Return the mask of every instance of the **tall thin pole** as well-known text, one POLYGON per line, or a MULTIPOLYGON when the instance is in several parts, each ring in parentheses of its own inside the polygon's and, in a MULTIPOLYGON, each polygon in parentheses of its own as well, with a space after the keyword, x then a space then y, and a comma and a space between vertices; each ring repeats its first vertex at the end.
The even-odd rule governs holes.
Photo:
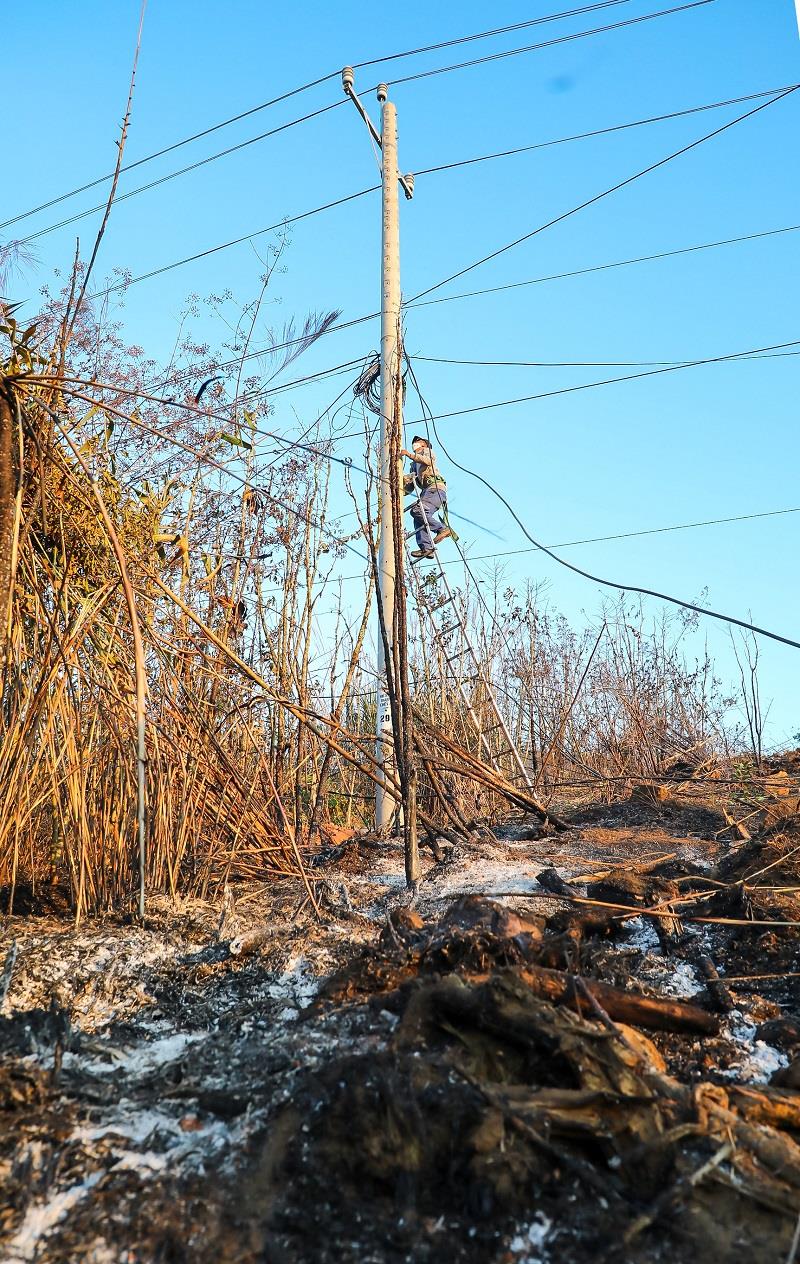
MULTIPOLYGON (((396 763, 396 743, 388 685, 390 675, 396 692, 398 687, 395 645, 396 609, 396 582, 402 583, 402 531, 397 539, 395 514, 401 514, 401 465, 399 455, 402 444, 402 357, 398 182, 409 200, 413 195, 414 179, 412 174, 398 174, 396 110, 383 83, 376 90, 382 113, 380 135, 355 92, 353 67, 345 66, 342 72, 342 88, 356 107, 382 156, 381 376, 379 487, 380 519, 376 593, 379 613, 377 714, 376 719, 376 756, 380 773, 394 778, 396 763)), ((376 785, 375 827, 379 833, 389 833, 396 811, 395 801, 380 781, 376 785)))
MULTIPOLYGON (((396 108, 388 99, 385 85, 381 85, 377 92, 382 109, 381 147, 382 153, 382 262, 381 285, 381 404, 380 427, 380 521, 377 600, 381 603, 391 669, 394 665, 394 615, 396 582, 394 538, 394 509, 391 492, 391 435, 402 428, 402 391, 398 389, 401 367, 399 217, 396 108)), ((394 738, 386 670, 386 648, 382 637, 378 637, 378 682, 376 732, 376 756, 381 769, 391 773, 394 767, 394 738)), ((395 811, 394 799, 377 783, 375 813, 377 832, 389 832, 395 811)))

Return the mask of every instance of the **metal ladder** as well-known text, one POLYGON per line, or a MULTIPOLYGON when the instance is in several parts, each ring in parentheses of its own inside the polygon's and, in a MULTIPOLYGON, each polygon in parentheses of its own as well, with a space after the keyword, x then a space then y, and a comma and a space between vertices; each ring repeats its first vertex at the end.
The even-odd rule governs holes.
POLYGON ((469 637, 465 619, 458 605, 434 545, 434 556, 424 579, 417 564, 409 556, 407 572, 411 575, 418 612, 427 614, 445 665, 445 678, 457 688, 464 703, 467 715, 477 734, 483 756, 499 775, 532 791, 533 783, 524 761, 512 738, 496 699, 494 690, 469 637), (485 727, 470 689, 480 684, 484 701, 477 705, 488 710, 490 723, 485 727), (458 633, 458 645, 454 653, 452 641, 458 633), (506 769, 509 762, 513 771, 510 777, 506 769), (439 617, 447 621, 440 625, 439 617))

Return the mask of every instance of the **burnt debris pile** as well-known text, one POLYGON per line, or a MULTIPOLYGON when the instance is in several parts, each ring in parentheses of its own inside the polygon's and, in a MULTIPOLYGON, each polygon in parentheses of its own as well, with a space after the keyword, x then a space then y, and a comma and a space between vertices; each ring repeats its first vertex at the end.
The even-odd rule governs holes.
POLYGON ((348 1232, 387 1259, 413 1259, 712 1260, 785 1258, 800 1211, 800 1040, 797 976, 800 971, 798 856, 792 831, 741 846, 711 871, 667 857, 656 863, 607 868, 585 882, 565 882, 553 869, 540 872, 540 885, 567 903, 548 915, 517 913, 494 901, 468 895, 426 920, 411 908, 392 911, 379 940, 327 985, 325 1005, 365 1004, 378 1016, 392 1015, 393 1029, 383 1050, 335 1061, 305 1084, 305 1124, 283 1154, 286 1182, 271 1223, 277 1240, 291 1250, 304 1231, 301 1208, 313 1201, 337 1250, 321 1247, 318 1259, 356 1258, 356 1253, 335 1254, 348 1232), (499 1250, 521 1241, 529 1255, 499 1250), (392 1246, 376 1245, 381 1232, 392 1246))
POLYGON ((789 818, 748 840, 721 842, 635 825, 606 832, 605 855, 598 854, 599 826, 538 839, 518 830, 518 839, 431 869, 415 904, 404 904, 395 886, 353 868, 354 846, 312 872, 321 917, 297 912, 298 891, 232 898, 222 911, 198 904, 191 918, 166 913, 148 927, 103 926, 66 935, 64 926, 48 922, 6 966, 8 998, 0 1024, 0 1165, 6 1197, 0 1220, 3 1259, 59 1264, 76 1259, 242 1264, 274 1261, 501 1264, 692 1260, 710 1264, 787 1259, 800 1210, 800 837, 789 818), (459 886, 496 885, 504 872, 514 896, 459 891, 459 886))

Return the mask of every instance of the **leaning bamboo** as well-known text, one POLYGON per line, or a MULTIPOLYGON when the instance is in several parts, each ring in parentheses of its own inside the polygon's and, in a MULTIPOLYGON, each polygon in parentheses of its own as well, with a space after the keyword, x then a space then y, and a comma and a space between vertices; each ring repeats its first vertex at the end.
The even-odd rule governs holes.
POLYGON ((135 673, 135 709, 137 736, 137 825, 139 856, 139 914, 143 919, 145 911, 146 826, 146 709, 147 687, 144 647, 134 591, 129 575, 124 551, 96 479, 89 470, 82 456, 52 410, 47 405, 43 405, 50 414, 57 429, 68 446, 75 460, 89 481, 92 494, 96 502, 118 565, 124 594, 130 620, 134 651, 135 673))

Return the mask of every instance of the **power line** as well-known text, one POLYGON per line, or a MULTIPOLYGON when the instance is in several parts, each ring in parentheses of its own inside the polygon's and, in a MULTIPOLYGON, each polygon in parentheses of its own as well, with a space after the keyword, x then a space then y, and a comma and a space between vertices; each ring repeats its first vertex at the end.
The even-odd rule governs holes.
MULTIPOLYGON (((599 34, 603 34, 654 19, 715 3, 718 0, 694 0, 690 3, 616 23, 483 57, 410 75, 392 82, 397 85, 473 67, 509 57, 527 53, 599 34)), ((337 100, 270 130, 247 139, 117 196, 114 200, 117 204, 241 150, 340 107, 346 101, 337 100)), ((74 223, 105 208, 105 201, 17 240, 15 245, 24 245, 45 235, 74 223)))
MULTIPOLYGON (((535 551, 541 548, 561 548, 671 532, 795 513, 800 509, 788 508, 689 523, 674 524, 665 527, 642 529, 605 536, 562 542, 547 546, 536 545, 534 549, 509 550, 502 553, 489 554, 470 559, 470 561, 491 560, 502 557, 535 551)), ((339 464, 350 470, 366 475, 368 471, 348 458, 341 458, 312 445, 298 442, 268 431, 260 430, 256 428, 254 434, 282 443, 288 448, 298 448, 320 457, 330 462, 339 464)), ((155 397, 147 397, 154 401, 192 411, 199 411, 190 406, 170 400, 159 400, 155 397)), ((358 360, 323 372, 330 373, 341 371, 355 363, 362 363, 358 360)), ((336 442, 355 436, 362 431, 355 431, 336 436, 336 442)), ((319 421, 338 401, 345 392, 343 391, 316 420, 319 421)), ((721 358, 734 361, 744 357, 748 352, 721 358)), ((441 415, 436 419, 428 410, 428 416, 423 421, 441 419, 441 415)), ((487 529, 468 519, 462 519, 483 530, 487 529)), ((220 413, 209 414, 221 420, 226 420, 220 413)), ((128 393, 142 394, 130 390, 128 393)), ((361 578, 359 576, 343 578, 361 578)))
MULTIPOLYGON (((550 546, 541 544, 532 537, 508 502, 497 489, 480 475, 455 461, 442 442, 435 425, 436 419, 422 396, 413 368, 409 363, 409 369, 425 413, 424 421, 430 421, 438 443, 447 456, 456 467, 478 479, 502 501, 533 546, 532 550, 515 550, 468 559, 473 562, 535 551, 542 551, 568 569, 601 585, 651 596, 711 617, 739 626, 800 649, 799 643, 742 620, 715 612, 657 591, 602 579, 558 557, 551 549, 621 539, 775 516, 800 512, 797 507, 685 524, 675 524, 662 528, 655 528, 566 542, 550 546)), ((346 459, 340 458, 313 446, 296 442, 270 432, 258 431, 260 435, 280 442, 291 448, 305 450, 330 462, 334 462, 363 473, 368 473, 346 459)), ((149 426, 140 419, 122 414, 137 425, 196 455, 196 450, 176 438, 149 426)), ((268 497, 308 524, 337 539, 330 530, 306 517, 293 507, 266 493, 268 497)), ((199 454, 204 460, 245 485, 249 484, 212 458, 199 454)), ((324 415, 342 397, 344 390, 320 416, 324 415)), ((171 401, 163 401, 181 408, 190 407, 171 401)), ((342 581, 363 577, 359 576, 340 577, 342 581)), ((109 406, 101 405, 113 412, 119 411, 109 406)), ((347 548, 363 557, 347 543, 347 548)), ((462 554, 462 560, 468 569, 467 560, 462 554)), ((264 560, 255 556, 252 561, 264 560)))
POLYGON ((410 308, 422 307, 502 292, 513 289, 591 274, 703 251, 724 246, 738 244, 794 232, 800 230, 800 224, 797 224, 684 247, 607 263, 555 274, 551 274, 458 294, 439 297, 422 301, 409 301, 406 306, 410 308))
MULTIPOLYGON (((179 409, 205 418, 229 422, 227 414, 199 408, 196 403, 192 404, 149 394, 140 389, 71 378, 59 375, 58 380, 61 384, 69 382, 73 396, 83 400, 90 398, 76 390, 77 386, 105 390, 117 395, 125 395, 179 409)), ((248 431, 252 439, 265 438, 284 445, 286 449, 303 451, 369 477, 370 471, 354 463, 352 459, 339 457, 314 445, 295 440, 251 425, 248 431)), ((285 385, 287 389, 311 380, 329 376, 351 369, 357 364, 363 367, 363 358, 346 363, 285 385)), ((305 435, 331 410, 354 384, 350 382, 305 430, 305 435)), ((455 517, 491 535, 497 534, 462 514, 454 513, 455 517)), ((359 430, 335 435, 323 442, 331 443, 364 434, 359 430)), ((125 417, 129 416, 106 402, 90 400, 98 409, 105 409, 125 417)), ((272 391, 251 392, 230 404, 243 403, 272 391)), ((151 427, 151 432, 168 442, 173 441, 167 433, 151 427)), ((195 451, 181 441, 176 439, 176 445, 188 451, 195 451)), ((261 474, 276 461, 270 461, 260 470, 261 474)), ((352 515, 338 515, 339 521, 352 515)), ((341 407, 330 420, 332 424, 341 407)), ((129 417, 136 425, 139 419, 129 417)))
MULTIPOLYGON (((298 441, 291 441, 284 437, 273 433, 258 431, 255 427, 253 433, 259 436, 268 436, 274 441, 287 445, 291 449, 301 450, 325 458, 330 462, 339 459, 327 454, 313 445, 303 443, 302 439, 321 422, 322 418, 331 412, 345 395, 352 389, 353 382, 347 384, 344 388, 326 408, 304 430, 298 441)), ((330 419, 329 424, 331 428, 339 412, 347 406, 347 402, 339 407, 330 419)), ((277 453, 272 461, 268 462, 265 468, 269 468, 274 465, 283 453, 277 453)), ((334 442, 332 436, 330 440, 322 440, 330 443, 334 442)), ((363 368, 363 361, 358 361, 359 365, 363 368)), ((264 474, 262 469, 259 474, 264 474)), ((337 436, 337 440, 342 436, 337 436)))
MULTIPOLYGON (((683 362, 664 367, 551 390, 508 400, 496 401, 419 419, 406 424, 412 426, 430 420, 440 420, 557 396, 595 388, 711 364, 734 362, 747 359, 768 358, 767 353, 800 346, 800 339, 791 341, 719 356, 683 362)), ((193 405, 155 395, 148 395, 144 391, 110 385, 106 389, 121 394, 129 394, 168 406, 216 417, 222 420, 228 420, 214 413, 209 414, 193 405)), ((359 469, 346 459, 334 457, 317 449, 307 448, 317 454, 353 469, 359 469)), ((292 446, 308 446, 293 444, 272 432, 255 430, 258 436, 288 443, 292 446)), ((215 365, 215 369, 230 367, 239 364, 250 356, 245 356, 215 365)), ((174 380, 177 384, 182 378, 198 373, 196 369, 187 371, 174 380)), ((344 364, 322 373, 336 372, 345 368, 344 364)), ((71 380, 60 376, 59 381, 65 382, 71 380)), ((354 325, 367 318, 360 318, 360 321, 348 322, 354 325)), ((276 344, 271 350, 277 349, 282 344, 276 344)), ((249 355, 264 354, 263 350, 249 355)), ((410 369, 411 357, 407 357, 410 369)))
POLYGON ((612 134, 653 124, 668 121, 767 97, 771 97, 798 85, 794 84, 693 107, 561 137, 451 162, 415 171, 415 178, 444 172, 489 161, 516 156, 535 151, 612 134))
MULTIPOLYGON (((546 548, 552 549, 577 547, 599 543, 613 542, 647 536, 742 522, 800 513, 800 506, 718 518, 618 533, 597 537, 591 537, 548 544, 546 548)), ((537 545, 512 550, 490 553, 469 557, 468 561, 473 564, 484 561, 496 561, 506 558, 539 552, 542 546, 537 545)), ((340 583, 365 579, 363 573, 335 577, 331 582, 340 583)), ((458 565, 463 559, 458 558, 441 561, 442 566, 458 565)), ((239 555, 229 555, 235 559, 239 555)))
MULTIPOLYGON (((130 171, 241 120, 255 113, 280 103, 308 90, 336 78, 336 72, 332 72, 320 78, 298 87, 259 105, 164 147, 137 160, 123 165, 120 169, 120 174, 130 171)), ((111 172, 55 197, 46 202, 22 212, 0 224, 0 229, 6 228, 26 218, 57 205, 70 198, 95 188, 113 178, 114 173, 111 172)))
MULTIPOLYGON (((436 415, 434 419, 439 420, 481 412, 588 390, 629 381, 680 371, 685 369, 748 358, 769 358, 761 353, 785 350, 787 348, 800 346, 800 339, 720 356, 682 362, 668 366, 565 387, 558 388, 521 397, 472 406, 436 415)), ((418 424, 425 420, 424 416, 407 425, 418 424)))
POLYGON ((132 278, 127 278, 89 296, 93 298, 103 297, 120 290, 126 290, 134 285, 251 240, 272 231, 276 231, 290 225, 359 199, 378 190, 381 186, 375 185, 337 199, 293 216, 287 216, 277 222, 226 242, 215 245, 132 278))
MULTIPOLYGON (((709 520, 703 520, 695 522, 674 524, 663 527, 636 530, 599 537, 588 538, 553 544, 548 547, 556 548, 573 547, 589 544, 620 540, 706 527, 786 515, 800 512, 800 507, 796 507, 732 516, 709 520)), ((537 551, 534 549, 526 549, 519 552, 537 551)))
MULTIPOLYGON (((740 244, 799 231, 798 224, 690 246, 593 266, 582 269, 539 277, 480 290, 426 300, 421 302, 409 301, 405 306, 412 308, 444 303, 541 283, 559 280, 622 267, 632 266, 724 246, 740 244)), ((243 357, 243 361, 291 348, 305 341, 303 336, 257 349, 243 357)), ((343 331, 376 318, 380 313, 376 311, 330 327, 322 332, 319 337, 343 331)), ((198 367, 184 372, 175 380, 180 381, 201 371, 198 367)), ((222 363, 215 368, 224 368, 239 363, 239 357, 222 363)), ((741 352, 741 358, 748 354, 741 352)))
MULTIPOLYGON (((124 412, 106 401, 91 399, 76 388, 107 391, 114 395, 123 395, 174 408, 211 420, 229 422, 231 418, 225 413, 199 408, 196 403, 187 403, 150 394, 141 389, 66 377, 60 374, 58 379, 64 390, 64 383, 69 384, 65 392, 75 398, 93 403, 96 407, 119 415, 136 425, 145 425, 139 418, 124 412)), ((265 438, 282 444, 287 448, 303 451, 365 474, 367 470, 355 465, 350 459, 338 457, 311 444, 307 444, 252 425, 248 430, 253 438, 265 438)), ((203 459, 208 459, 212 465, 227 472, 227 467, 197 452, 195 448, 157 428, 144 426, 153 434, 203 459)), ((287 385, 295 386, 311 380, 347 371, 357 365, 363 368, 363 356, 357 360, 345 363, 287 385)), ((314 428, 356 383, 350 382, 316 418, 306 429, 305 433, 314 428)), ((353 435, 343 434, 324 442, 338 442, 353 435)), ((255 395, 251 394, 231 403, 243 403, 255 395)), ((268 462, 264 469, 275 463, 268 462)))
MULTIPOLYGON (((354 69, 361 69, 499 35, 629 2, 629 0, 600 0, 589 5, 409 50, 354 63, 354 69)), ((167 154, 314 88, 339 78, 340 71, 336 70, 290 90, 182 139, 121 167, 120 174, 130 171, 167 154)), ((115 173, 111 172, 0 223, 0 230, 102 184, 113 178, 115 173)))
MULTIPOLYGON (((336 101, 246 140, 186 166, 168 173, 152 181, 116 196, 113 204, 117 205, 143 192, 148 191, 174 179, 241 150, 251 145, 284 132, 300 124, 314 119, 334 109, 339 108, 343 101, 336 101)), ((14 244, 23 245, 59 229, 79 221, 105 208, 106 201, 80 212, 18 240, 14 244)))
MULTIPOLYGON (((476 297, 531 285, 571 278, 703 251, 724 246, 740 244, 800 231, 798 224, 675 249, 592 266, 587 268, 548 275, 480 290, 409 303, 408 307, 421 307, 476 297)), ((291 348, 304 341, 303 336, 262 348, 248 354, 244 360, 291 348)), ((374 312, 328 328, 320 336, 348 329, 376 318, 380 313, 374 312)), ((183 372, 175 381, 179 382, 201 371, 198 367, 183 372)), ((236 358, 214 367, 228 367, 239 362, 236 358)), ((101 297, 109 291, 99 292, 91 297, 101 297)), ((752 358, 768 358, 765 353, 752 358)), ((747 359, 747 352, 736 358, 747 359)), ((676 362, 679 368, 684 362, 676 362)), ((134 278, 131 283, 143 278, 134 278)))
MULTIPOLYGON (((574 273, 567 273, 556 276, 539 278, 535 278, 531 281, 514 283, 511 285, 503 287, 494 287, 490 290, 472 292, 476 294, 486 293, 505 288, 513 288, 514 285, 520 285, 531 284, 546 280, 553 280, 572 275, 580 275, 587 272, 620 266, 627 266, 634 263, 644 262, 656 259, 668 257, 675 254, 688 253, 727 244, 733 244, 787 232, 796 231, 799 226, 789 226, 784 228, 753 234, 711 243, 706 243, 696 246, 684 248, 675 251, 665 252, 649 256, 643 256, 636 259, 621 261, 604 265, 597 265, 593 268, 580 270, 574 273)), ((234 360, 222 364, 216 367, 228 367, 232 364, 236 364, 245 360, 267 354, 290 347, 304 341, 303 337, 295 339, 291 339, 278 344, 274 344, 270 347, 259 349, 242 358, 238 357, 234 360)), ((774 97, 763 105, 758 107, 757 110, 751 111, 735 120, 731 121, 723 127, 703 138, 699 141, 693 142, 694 146, 731 126, 770 104, 793 91, 800 85, 795 85, 781 92, 779 96, 774 97)), ((344 323, 342 325, 334 326, 324 332, 332 332, 336 329, 343 330, 354 326, 374 318, 378 313, 371 313, 344 323)), ((473 295, 463 294, 465 295, 446 296, 438 299, 428 300, 428 303, 451 301, 458 298, 469 297, 473 295)), ((587 389, 591 386, 610 384, 606 382, 587 384, 581 387, 566 388, 566 390, 587 389)), ((409 306, 416 305, 422 306, 428 304, 419 302, 422 295, 417 295, 415 300, 409 300, 409 306)), ((503 401, 498 405, 490 405, 478 406, 484 408, 489 407, 500 406, 516 402, 523 402, 523 399, 518 401, 503 401)), ((434 286, 421 293, 426 295, 447 282, 440 282, 434 286)), ((179 381, 192 374, 194 370, 183 373, 177 380, 179 381)), ((667 367, 674 368, 691 367, 691 365, 676 364, 667 367)), ((364 190, 359 194, 353 195, 349 195, 350 198, 357 196, 361 196, 369 190, 364 190)), ((669 158, 663 160, 655 166, 660 165, 669 160, 669 158)), ((305 213, 310 214, 325 208, 316 208, 316 211, 305 213)), ((622 182, 627 184, 630 180, 639 177, 630 177, 628 181, 622 182)), ((748 99, 761 94, 751 94, 748 99)), ((545 225, 534 231, 537 232, 541 231, 545 225)), ((740 353, 739 358, 744 356, 748 353, 740 353)), ((535 396, 531 397, 524 397, 533 399, 541 396, 535 396)), ((700 109, 709 108, 711 107, 696 107, 700 109)), ((705 363, 705 361, 698 361, 697 363, 705 363)), ((607 194, 602 194, 597 197, 605 196, 607 194)), ((655 169, 652 167, 646 170, 650 170, 655 169)), ((677 151, 679 152, 685 152, 685 150, 677 151)), ((502 249, 507 249, 511 247, 505 247, 502 249)), ((677 156, 672 154, 670 157, 677 156)), ((614 186, 618 188, 623 186, 614 186)), ((478 265, 470 265, 473 267, 478 265)))
MULTIPOLYGON (((58 375, 57 381, 68 384, 69 388, 80 388, 106 392, 113 396, 124 396, 141 399, 168 407, 175 407, 202 417, 226 422, 231 419, 221 412, 199 408, 196 403, 183 403, 175 399, 149 394, 143 389, 128 387, 113 383, 100 383, 95 380, 73 378, 66 375, 58 375)), ((330 377, 337 376, 363 366, 364 356, 356 358, 278 385, 247 392, 227 402, 229 407, 234 408, 241 405, 244 410, 249 403, 267 395, 272 396, 311 383, 317 383, 330 377)), ((363 431, 359 430, 335 435, 335 442, 361 435, 363 431)), ((274 433, 253 428, 253 432, 257 437, 276 438, 274 433)), ((95 401, 100 409, 106 407, 106 401, 95 401)), ((328 408, 316 419, 319 421, 328 408)), ((308 427, 313 429, 314 422, 308 427)))
MULTIPOLYGON (((362 366, 365 357, 361 356, 356 358, 296 379, 260 390, 256 392, 249 392, 242 398, 242 402, 267 394, 271 395, 289 390, 308 383, 317 381, 346 372, 358 366, 362 366)), ((231 403, 235 404, 240 401, 234 399, 231 403)))
MULTIPOLYGON (((545 281, 558 281, 566 277, 581 276, 585 273, 594 272, 601 272, 606 269, 627 267, 632 264, 647 263, 652 260, 669 258, 677 254, 690 254, 702 250, 711 249, 715 246, 733 245, 787 233, 796 233, 800 228, 800 223, 779 229, 773 229, 718 241, 710 241, 701 245, 687 246, 678 250, 665 250, 659 254, 645 255, 635 259, 625 259, 612 263, 596 264, 590 268, 582 268, 575 272, 560 273, 550 277, 535 277, 532 281, 516 282, 509 286, 499 286, 487 291, 474 291, 475 295, 482 295, 482 293, 494 293, 496 289, 510 289, 515 284, 535 284, 545 281)), ((298 346, 306 340, 303 335, 254 350, 243 356, 237 356, 233 359, 225 360, 214 366, 215 370, 229 368, 233 365, 274 353, 298 346)), ((374 311, 347 321, 342 321, 340 325, 333 325, 321 332, 320 337, 350 329, 378 317, 381 312, 374 311)), ((407 305, 424 307, 436 303, 452 302, 458 298, 474 298, 469 292, 468 295, 452 295, 439 298, 432 298, 426 302, 407 305)), ((199 364, 192 368, 184 370, 173 380, 177 384, 203 371, 199 364)), ((749 353, 742 351, 736 358, 745 358, 749 353)), ((596 384, 603 387, 605 382, 596 384)))
POLYGON ((503 254, 594 204, 680 157, 797 91, 800 85, 793 85, 777 95, 670 154, 553 218, 545 223, 468 265, 415 295, 409 302, 413 303, 503 254))
MULTIPOLYGON (((245 392, 227 402, 230 407, 245 406, 249 403, 265 396, 272 396, 296 389, 301 386, 322 381, 330 377, 341 375, 363 365, 364 357, 360 356, 356 358, 283 383, 245 392)), ((142 398, 146 398, 156 403, 180 407, 186 407, 176 401, 152 396, 147 396, 140 392, 119 388, 110 384, 98 384, 104 389, 121 394, 132 394, 142 398)), ((64 377, 60 380, 71 380, 64 377)))
MULTIPOLYGON (((793 341, 721 356, 676 363, 655 369, 551 390, 513 399, 493 402, 437 415, 437 420, 518 404, 656 375, 709 364, 752 359, 772 358, 769 353, 800 345, 800 340, 793 341)), ((213 365, 211 371, 233 367, 255 358, 293 347, 306 340, 303 336, 274 344, 213 365)), ((327 333, 348 329, 375 318, 379 313, 371 313, 323 331, 327 333)), ((203 371, 198 365, 177 374, 170 385, 177 385, 203 371)), ((149 396, 155 402, 182 408, 192 407, 178 401, 157 396, 149 396)), ((144 393, 110 385, 107 389, 121 393, 133 393, 144 397, 144 393)), ((345 368, 343 364, 321 372, 320 376, 345 368)), ((308 374, 308 378, 298 379, 296 383, 284 384, 286 388, 318 376, 308 374)), ((247 398, 255 398, 269 391, 252 392, 247 398)), ((62 382, 70 379, 61 377, 62 382)))
MULTIPOLYGON (((445 357, 436 357, 414 354, 414 360, 447 365, 470 367, 554 368, 559 367, 575 368, 594 367, 647 367, 651 366, 686 367, 689 362, 686 358, 681 360, 637 361, 536 361, 461 359, 445 357)), ((749 355, 745 353, 735 358, 745 360, 773 358, 777 355, 790 356, 800 354, 795 351, 749 355)))
POLYGON ((446 48, 518 31, 558 20, 579 16, 602 9, 630 2, 630 0, 600 0, 598 2, 540 17, 496 28, 491 30, 415 48, 407 51, 353 64, 353 69, 361 69, 395 60, 441 50, 446 48))
MULTIPOLYGON (((251 488, 252 481, 237 474, 225 465, 175 436, 150 425, 141 418, 127 413, 111 405, 103 403, 101 407, 156 437, 165 440, 173 446, 178 447, 237 482, 245 488, 251 488)), ((323 523, 318 522, 288 502, 282 500, 263 487, 258 487, 258 492, 306 525, 319 531, 360 558, 365 563, 368 559, 348 542, 344 541, 323 523)), ((98 403, 74 390, 64 393, 91 403, 98 403)), ((36 399, 58 422, 58 415, 40 399, 36 399)), ((344 392, 341 392, 329 407, 333 407, 344 392)), ((326 414, 326 408, 317 420, 326 414)), ((296 444, 297 448, 308 445, 296 444)), ((270 436, 277 439, 281 436, 270 436)))
MULTIPOLYGON (((452 169, 501 158, 521 155, 535 150, 552 147, 653 124, 767 97, 773 97, 787 89, 780 88, 761 91, 668 113, 507 150, 422 169, 414 173, 416 178, 446 172, 452 169)), ((274 231, 359 199, 378 190, 381 186, 375 185, 291 216, 286 216, 277 222, 179 259, 132 278, 127 278, 90 296, 96 298, 118 291, 241 244, 261 235, 274 231)), ((431 303, 447 301, 458 296, 427 301, 431 303)), ((512 284, 523 285, 533 282, 518 282, 512 284)), ((473 293, 495 292, 488 290, 473 293)))
MULTIPOLYGON (((301 335, 247 353, 213 365, 213 371, 229 368, 251 360, 295 347, 308 341, 308 335, 301 335)), ((355 327, 376 318, 380 313, 374 312, 337 324, 333 324, 318 334, 314 341, 332 332, 338 332, 355 327)), ((171 380, 170 385, 178 384, 202 371, 197 365, 179 373, 175 378, 171 380)))
POLYGON ((691 0, 691 2, 619 22, 555 38, 547 41, 516 48, 444 67, 435 68, 392 80, 393 87, 446 73, 473 67, 589 37, 614 31, 644 23, 648 21, 696 9, 717 2, 717 0, 691 0))
POLYGON ((794 648, 800 649, 800 642, 771 631, 747 621, 712 610, 659 591, 641 586, 622 583, 597 576, 567 561, 534 538, 504 495, 479 473, 462 465, 453 458, 444 445, 437 431, 434 415, 424 402, 412 365, 409 363, 409 371, 423 405, 423 410, 431 424, 439 446, 454 466, 477 480, 496 496, 506 508, 530 543, 560 565, 591 582, 622 592, 629 592, 644 596, 650 596, 696 613, 749 631, 794 648))

